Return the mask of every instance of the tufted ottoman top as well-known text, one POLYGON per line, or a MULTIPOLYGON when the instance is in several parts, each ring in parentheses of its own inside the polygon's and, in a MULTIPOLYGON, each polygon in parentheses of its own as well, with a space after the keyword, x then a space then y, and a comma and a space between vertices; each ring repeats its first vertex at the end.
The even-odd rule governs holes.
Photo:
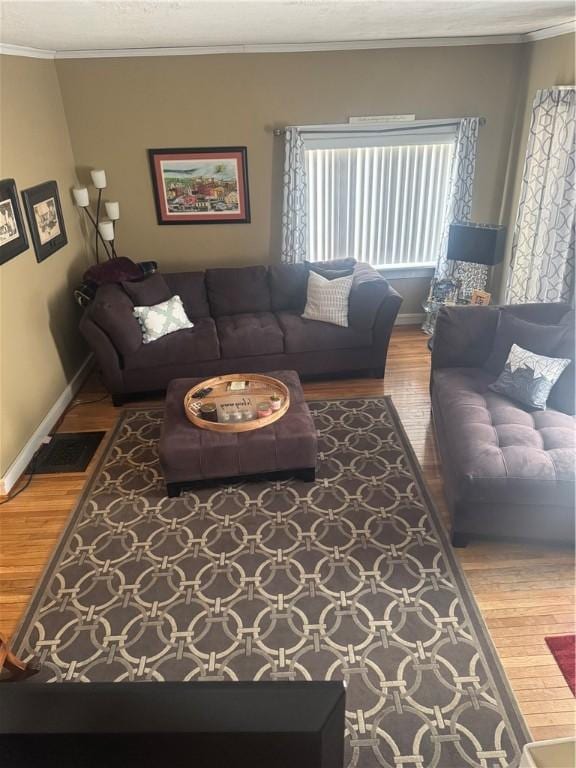
POLYGON ((167 483, 179 483, 210 479, 238 477, 297 469, 312 468, 316 466, 317 442, 316 428, 306 402, 298 374, 294 371, 277 371, 267 374, 282 381, 290 391, 290 405, 285 415, 277 421, 263 428, 245 432, 219 432, 202 429, 192 425, 186 416, 183 403, 186 392, 194 385, 200 383, 202 379, 176 379, 171 382, 166 393, 164 420, 159 445, 159 458, 167 483))
POLYGON ((433 395, 440 407, 442 423, 437 425, 444 433, 453 465, 450 470, 456 474, 462 492, 473 494, 474 501, 506 501, 513 504, 533 504, 555 506, 573 505, 576 473, 576 418, 555 410, 531 411, 487 389, 496 377, 482 369, 472 368, 448 368, 435 371, 433 375, 433 395))

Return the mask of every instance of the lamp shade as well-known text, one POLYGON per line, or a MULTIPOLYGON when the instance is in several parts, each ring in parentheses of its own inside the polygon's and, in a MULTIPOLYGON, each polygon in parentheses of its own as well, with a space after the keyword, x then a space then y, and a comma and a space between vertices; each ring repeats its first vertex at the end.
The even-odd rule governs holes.
POLYGON ((119 206, 119 202, 106 202, 105 207, 106 213, 109 219, 115 221, 120 218, 119 206))
POLYGON ((449 232, 447 255, 447 260, 459 261, 490 266, 498 264, 503 258, 506 228, 500 225, 489 225, 470 223, 455 223, 450 225, 449 232))
POLYGON ((87 188, 83 187, 81 188, 73 188, 72 192, 73 194, 75 205, 83 208, 89 206, 89 194, 87 188))
POLYGON ((93 184, 97 189, 104 189, 107 184, 105 170, 94 170, 90 171, 93 184))
POLYGON ((98 224, 98 228, 101 236, 104 240, 109 242, 114 240, 114 225, 112 221, 108 220, 104 220, 98 224))

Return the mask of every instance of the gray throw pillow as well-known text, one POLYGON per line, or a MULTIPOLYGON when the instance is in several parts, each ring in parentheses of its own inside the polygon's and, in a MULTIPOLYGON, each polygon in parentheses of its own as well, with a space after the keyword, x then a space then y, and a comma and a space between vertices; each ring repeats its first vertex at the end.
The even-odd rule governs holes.
POLYGON ((180 296, 176 295, 168 300, 153 306, 144 306, 134 307, 133 313, 139 322, 142 329, 142 340, 144 344, 150 343, 179 330, 193 328, 193 323, 188 319, 180 296))
POLYGON ((509 353, 504 369, 496 381, 488 387, 493 391, 534 409, 544 410, 551 391, 565 369, 570 363, 569 359, 546 357, 529 351, 514 344, 509 353))
POLYGON ((302 318, 325 322, 341 326, 348 327, 348 310, 349 296, 354 279, 353 275, 330 280, 314 272, 310 272, 308 277, 307 300, 306 306, 302 318))
POLYGON ((556 349, 568 332, 568 327, 564 325, 553 325, 530 322, 503 311, 500 315, 494 339, 492 351, 484 366, 487 370, 496 375, 500 374, 504 369, 509 354, 513 344, 540 355, 556 355, 556 349))

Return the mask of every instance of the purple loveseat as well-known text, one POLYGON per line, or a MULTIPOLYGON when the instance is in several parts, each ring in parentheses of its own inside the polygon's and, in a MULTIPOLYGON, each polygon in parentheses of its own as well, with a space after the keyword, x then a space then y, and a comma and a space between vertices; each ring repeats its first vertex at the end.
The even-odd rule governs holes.
MULTIPOLYGON (((201 272, 163 274, 167 295, 146 290, 146 284, 102 285, 81 319, 80 329, 93 351, 107 387, 118 405, 127 395, 166 389, 172 379, 191 377, 206 377, 233 372, 254 372, 270 370, 295 370, 303 376, 352 372, 367 372, 383 378, 390 335, 402 300, 399 295, 377 271, 364 264, 355 264, 354 282, 349 301, 349 328, 301 318, 306 301, 308 267, 304 264, 282 265, 211 269, 201 272), (135 303, 154 304, 175 294, 179 295, 195 328, 177 331, 149 344, 143 344, 140 327, 132 311, 135 303)), ((326 262, 324 268, 342 268, 342 262, 326 262)))
POLYGON ((440 310, 435 330, 431 379, 432 412, 442 465, 445 494, 451 516, 453 545, 465 546, 469 537, 482 535, 526 538, 571 543, 574 536, 576 433, 574 390, 574 361, 564 372, 550 394, 546 410, 532 410, 488 389, 503 367, 512 341, 539 354, 574 359, 574 311, 566 304, 533 304, 501 307, 451 307, 440 310), (525 338, 514 338, 520 327, 525 338), (533 325, 518 323, 515 318, 533 325))

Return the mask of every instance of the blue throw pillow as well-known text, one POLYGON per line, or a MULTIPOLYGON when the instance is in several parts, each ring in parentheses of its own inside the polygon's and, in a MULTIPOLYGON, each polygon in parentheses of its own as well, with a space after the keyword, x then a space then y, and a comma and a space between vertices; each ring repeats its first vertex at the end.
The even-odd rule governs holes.
POLYGON ((565 369, 571 363, 569 359, 546 357, 529 351, 513 343, 504 368, 498 379, 488 387, 493 391, 534 409, 544 410, 551 391, 565 369))

